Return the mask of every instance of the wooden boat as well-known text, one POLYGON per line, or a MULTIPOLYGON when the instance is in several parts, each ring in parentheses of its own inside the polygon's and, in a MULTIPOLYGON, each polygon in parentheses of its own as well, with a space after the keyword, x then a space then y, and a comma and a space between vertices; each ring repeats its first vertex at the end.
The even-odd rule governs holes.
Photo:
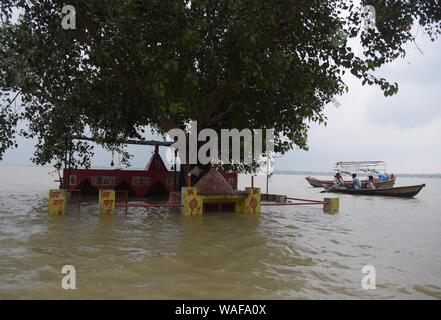
MULTIPOLYGON (((322 180, 314 178, 310 176, 306 177, 305 178, 312 187, 322 187, 327 186, 331 187, 333 185, 333 181, 331 180, 322 180)), ((346 181, 345 182, 346 184, 346 181)))
MULTIPOLYGON (((378 175, 378 178, 374 176, 374 183, 377 188, 391 188, 394 186, 396 178, 393 174, 387 175, 386 165, 384 161, 354 161, 346 162, 340 161, 335 164, 334 171, 343 175, 350 176, 355 172, 359 177, 360 174, 373 175, 378 175)), ((333 180, 325 180, 317 179, 309 176, 305 179, 314 187, 321 187, 328 188, 333 186, 334 184, 333 180)), ((351 178, 351 180, 345 180, 345 184, 349 187, 352 187, 353 183, 351 178)), ((362 180, 362 185, 366 186, 368 180, 362 180)))
POLYGON ((340 188, 330 188, 325 190, 325 192, 340 193, 352 194, 357 195, 382 196, 399 197, 404 197, 409 198, 413 197, 419 193, 425 186, 425 183, 420 185, 406 186, 401 187, 397 187, 377 189, 370 189, 362 188, 364 189, 340 188))
MULTIPOLYGON (((316 187, 320 187, 324 188, 328 187, 332 187, 334 184, 333 180, 325 180, 314 178, 310 176, 306 177, 305 178, 311 186, 316 187)), ((392 178, 392 179, 382 181, 377 179, 373 181, 375 182, 374 183, 377 188, 391 188, 394 186, 396 178, 392 178)), ((345 184, 350 187, 352 187, 353 183, 351 180, 345 180, 345 184)), ((364 185, 367 183, 367 180, 361 180, 364 185)))

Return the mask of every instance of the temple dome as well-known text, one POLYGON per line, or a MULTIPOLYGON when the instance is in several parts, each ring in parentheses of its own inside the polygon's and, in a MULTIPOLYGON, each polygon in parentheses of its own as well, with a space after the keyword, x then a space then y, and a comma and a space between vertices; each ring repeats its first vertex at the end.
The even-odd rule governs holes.
POLYGON ((198 194, 212 195, 233 194, 237 193, 228 181, 215 169, 211 168, 209 172, 204 175, 195 185, 197 189, 198 194))

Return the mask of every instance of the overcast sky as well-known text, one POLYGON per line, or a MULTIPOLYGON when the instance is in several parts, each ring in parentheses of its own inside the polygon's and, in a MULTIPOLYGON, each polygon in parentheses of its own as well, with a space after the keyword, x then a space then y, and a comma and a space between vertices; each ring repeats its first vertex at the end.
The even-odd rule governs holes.
POLYGON ((420 31, 416 42, 422 53, 417 48, 415 44, 408 44, 406 57, 382 68, 380 74, 390 81, 399 83, 399 93, 392 97, 385 97, 378 87, 362 86, 358 80, 351 76, 346 81, 349 86, 349 93, 336 99, 342 104, 339 108, 328 106, 325 112, 329 119, 327 127, 312 125, 309 137, 310 150, 306 152, 295 150, 286 155, 276 163, 278 169, 305 170, 328 170, 333 168, 333 164, 337 161, 368 160, 385 160, 390 171, 405 173, 441 173, 441 39, 433 43, 420 31))
MULTIPOLYGON (((326 113, 328 120, 328 126, 311 125, 309 136, 309 152, 294 150, 276 160, 276 170, 331 170, 335 161, 372 160, 386 160, 390 172, 409 173, 441 173, 441 110, 440 106, 441 96, 441 40, 432 43, 420 30, 416 41, 422 52, 420 52, 415 44, 408 44, 406 57, 382 68, 379 73, 392 82, 398 82, 400 90, 396 96, 386 98, 378 87, 363 87, 358 79, 348 76, 345 81, 349 86, 349 93, 336 99, 342 104, 338 109, 332 105, 327 106, 326 113)), ((12 165, 31 165, 30 158, 33 152, 33 142, 19 139, 19 148, 7 152, 2 163, 12 165)), ((134 153, 133 168, 144 168, 152 152, 152 147, 131 146, 129 150, 134 153)), ((109 166, 112 157, 109 153, 98 150, 93 163, 97 166, 109 166)))

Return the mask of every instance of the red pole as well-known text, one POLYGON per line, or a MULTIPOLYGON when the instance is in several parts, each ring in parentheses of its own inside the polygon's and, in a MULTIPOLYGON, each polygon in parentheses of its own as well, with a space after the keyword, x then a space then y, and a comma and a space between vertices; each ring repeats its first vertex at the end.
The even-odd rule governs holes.
POLYGON ((289 203, 262 203, 261 206, 282 206, 305 205, 312 205, 323 204, 326 202, 322 201, 320 202, 307 202, 289 203))
POLYGON ((187 186, 190 187, 191 187, 191 173, 188 173, 187 180, 187 186))
POLYGON ((126 205, 128 206, 127 207, 155 207, 174 208, 179 208, 184 206, 181 204, 168 204, 154 203, 156 204, 148 203, 130 203, 126 205))

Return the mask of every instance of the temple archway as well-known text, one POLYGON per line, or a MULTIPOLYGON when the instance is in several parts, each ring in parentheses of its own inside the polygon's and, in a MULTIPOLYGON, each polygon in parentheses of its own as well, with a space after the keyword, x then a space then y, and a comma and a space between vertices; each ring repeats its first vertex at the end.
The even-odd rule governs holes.
POLYGON ((97 188, 91 184, 90 180, 86 179, 81 182, 78 187, 80 189, 82 197, 83 196, 98 196, 99 194, 99 192, 97 188))
POLYGON ((161 182, 157 181, 154 183, 153 183, 149 190, 146 192, 144 196, 148 197, 149 196, 166 196, 170 193, 169 192, 161 182))
POLYGON ((135 197, 137 195, 133 188, 130 185, 126 180, 122 180, 124 181, 119 182, 115 189, 116 190, 127 190, 128 192, 128 197, 135 197))

